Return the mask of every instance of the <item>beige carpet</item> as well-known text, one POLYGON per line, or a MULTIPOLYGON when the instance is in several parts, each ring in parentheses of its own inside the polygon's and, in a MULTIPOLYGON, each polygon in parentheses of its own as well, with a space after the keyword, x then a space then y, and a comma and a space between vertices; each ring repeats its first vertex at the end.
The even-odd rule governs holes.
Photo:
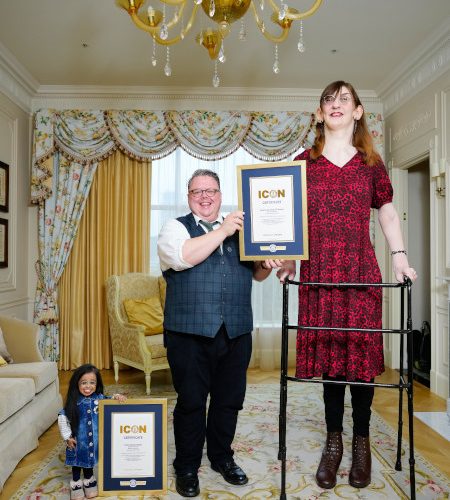
MULTIPOLYGON (((396 455, 396 432, 377 415, 373 415, 371 434, 373 461, 372 483, 366 489, 358 490, 348 485, 348 476, 350 464, 351 428, 350 408, 346 407, 344 427, 344 455, 339 472, 338 482, 334 490, 322 490, 315 484, 314 475, 320 456, 325 436, 321 387, 317 384, 290 383, 288 387, 287 478, 287 499, 314 499, 323 498, 406 499, 410 497, 408 456, 406 445, 403 450, 403 472, 394 471, 396 455)), ((202 499, 236 500, 241 499, 250 500, 273 499, 280 498, 280 463, 277 458, 278 442, 279 385, 249 385, 244 408, 240 415, 234 446, 236 462, 244 468, 250 478, 246 486, 232 486, 225 482, 220 475, 212 471, 205 456, 199 473, 202 499)), ((60 442, 35 472, 12 497, 12 500, 45 499, 69 499, 68 485, 70 477, 70 468, 64 465, 64 445, 60 442)), ((416 494, 418 499, 448 499, 450 495, 450 481, 423 458, 416 453, 416 494)), ((171 465, 174 454, 171 411, 175 402, 175 395, 162 389, 153 393, 151 397, 169 397, 169 407, 168 492, 164 499, 180 498, 175 491, 173 469, 171 465)), ((130 398, 144 397, 144 385, 107 386, 105 393, 123 392, 130 398)), ((139 498, 151 499, 156 497, 147 496, 139 498)))

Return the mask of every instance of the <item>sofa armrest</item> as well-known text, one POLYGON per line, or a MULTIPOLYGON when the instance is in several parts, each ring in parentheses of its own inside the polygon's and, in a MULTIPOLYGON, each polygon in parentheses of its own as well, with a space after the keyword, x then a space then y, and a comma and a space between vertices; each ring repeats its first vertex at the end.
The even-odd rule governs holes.
POLYGON ((33 323, 5 316, 0 316, 0 327, 2 331, 7 348, 15 363, 24 363, 29 362, 44 361, 44 360, 38 348, 39 325, 33 323))

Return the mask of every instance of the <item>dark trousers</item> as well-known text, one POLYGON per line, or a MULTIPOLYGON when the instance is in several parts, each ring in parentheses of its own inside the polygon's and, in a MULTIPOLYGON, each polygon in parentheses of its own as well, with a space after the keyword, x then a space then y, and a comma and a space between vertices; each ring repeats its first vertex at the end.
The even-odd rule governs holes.
POLYGON ((236 429, 238 413, 242 408, 246 387, 246 373, 251 356, 252 338, 250 333, 232 339, 228 338, 225 328, 221 327, 215 338, 211 338, 165 331, 168 360, 172 374, 173 383, 178 396, 174 412, 174 429, 176 456, 173 464, 177 474, 184 474, 188 472, 197 472, 200 467, 205 439, 207 443, 207 455, 211 463, 215 465, 222 464, 233 457, 231 446, 236 429), (206 408, 208 396, 210 396, 208 412, 206 408))
MULTIPOLYGON (((352 415, 353 419, 353 433, 357 435, 365 437, 369 436, 371 409, 374 393, 374 387, 350 386, 352 407, 353 411, 352 415)), ((341 385, 323 384, 323 395, 325 407, 325 416, 327 432, 342 432, 343 428, 344 401, 346 385, 341 385)), ((345 380, 345 377, 340 377, 334 378, 327 375, 323 375, 323 380, 345 380)))
POLYGON ((83 468, 75 466, 73 466, 72 469, 72 477, 73 481, 78 481, 81 477, 81 470, 83 470, 84 478, 85 479, 90 479, 93 475, 93 468, 83 468))

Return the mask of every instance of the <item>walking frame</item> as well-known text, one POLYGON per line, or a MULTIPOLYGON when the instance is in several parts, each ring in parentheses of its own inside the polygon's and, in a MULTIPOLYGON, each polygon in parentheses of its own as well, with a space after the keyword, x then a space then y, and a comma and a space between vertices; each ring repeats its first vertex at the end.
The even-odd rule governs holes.
POLYGON ((414 436, 413 421, 413 337, 411 310, 411 293, 412 283, 410 279, 405 277, 404 283, 333 283, 285 281, 283 285, 283 303, 280 393, 279 432, 279 447, 278 458, 281 462, 281 485, 280 500, 286 500, 286 429, 287 381, 295 382, 368 386, 399 389, 397 449, 397 456, 394 470, 402 471, 401 455, 403 416, 403 389, 407 392, 409 441, 410 495, 411 500, 416 499, 415 484, 414 436), (316 330, 372 332, 378 332, 400 335, 400 351, 399 382, 395 384, 348 381, 325 381, 321 379, 309 378, 299 378, 288 376, 288 330, 316 330), (289 296, 289 285, 343 288, 366 288, 370 287, 393 288, 398 288, 400 292, 400 329, 343 328, 319 326, 315 327, 304 325, 290 325, 288 312, 289 296), (406 334, 407 358, 407 375, 405 379, 403 366, 404 338, 406 334), (407 292, 406 309, 407 307, 406 328, 405 327, 405 288, 407 292))

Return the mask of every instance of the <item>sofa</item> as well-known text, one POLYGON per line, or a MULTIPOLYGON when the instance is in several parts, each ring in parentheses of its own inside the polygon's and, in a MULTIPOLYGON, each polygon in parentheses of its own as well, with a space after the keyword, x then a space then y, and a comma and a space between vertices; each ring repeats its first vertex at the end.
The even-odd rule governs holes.
POLYGON ((62 406, 62 398, 59 392, 58 372, 56 362, 45 362, 38 348, 38 325, 5 316, 0 316, 0 327, 7 350, 11 357, 13 362, 0 366, 0 492, 5 482, 23 457, 38 446, 38 437, 56 421, 58 412, 62 406))

